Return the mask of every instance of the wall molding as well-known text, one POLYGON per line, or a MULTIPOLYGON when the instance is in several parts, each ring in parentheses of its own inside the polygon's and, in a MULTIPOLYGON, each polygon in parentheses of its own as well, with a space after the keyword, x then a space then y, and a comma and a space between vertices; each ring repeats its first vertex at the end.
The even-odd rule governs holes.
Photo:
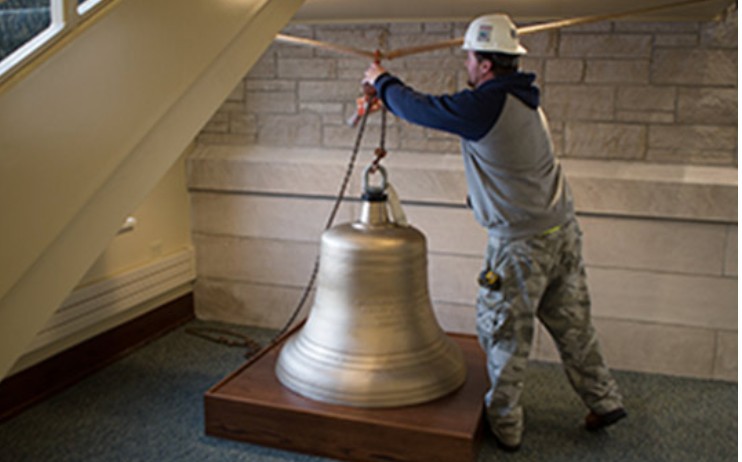
POLYGON ((111 317, 132 309, 143 303, 178 287, 192 282, 196 276, 193 249, 188 248, 127 272, 75 289, 52 316, 27 348, 24 354, 33 352, 92 326, 111 317))
POLYGON ((0 381, 0 423, 20 413, 31 406, 77 383, 84 378, 194 318, 192 293, 188 293, 138 317, 95 336, 0 381))
MULTIPOLYGON (((737 223, 737 199, 738 173, 736 168, 693 165, 654 164, 632 161, 581 159, 559 159, 570 184, 578 212, 599 215, 721 223, 737 223)), ((188 188, 193 193, 221 193, 303 197, 307 198, 334 197, 337 193, 338 180, 345 173, 348 155, 347 150, 250 145, 238 146, 197 144, 187 159, 189 170, 188 188)), ((459 153, 433 155, 397 150, 386 162, 392 181, 402 200, 420 205, 460 207, 466 202, 466 179, 459 153)), ((361 188, 359 172, 351 176, 347 195, 353 198, 361 188)))

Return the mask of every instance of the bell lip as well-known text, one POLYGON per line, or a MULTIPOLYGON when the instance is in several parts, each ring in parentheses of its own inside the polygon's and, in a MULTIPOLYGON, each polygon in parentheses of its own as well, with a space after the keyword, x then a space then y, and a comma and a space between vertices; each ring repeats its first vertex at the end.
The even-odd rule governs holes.
POLYGON ((434 342, 435 348, 427 350, 422 365, 418 364, 412 367, 412 358, 420 358, 413 352, 403 353, 404 358, 389 368, 376 370, 363 364, 363 355, 345 357, 346 362, 326 361, 298 343, 308 339, 302 338, 303 328, 289 339, 280 352, 274 368, 277 379, 284 387, 301 396, 319 402, 362 408, 387 408, 416 405, 439 399, 456 391, 466 383, 468 372, 466 361, 459 346, 449 338, 444 335, 434 342), (367 380, 362 381, 349 381, 347 376, 332 383, 318 380, 306 374, 306 370, 295 367, 297 359, 302 359, 301 364, 309 364, 326 372, 335 369, 339 372, 343 367, 350 375, 359 374, 368 374, 367 380), (386 388, 369 390, 366 385, 369 378, 379 379, 381 377, 404 387, 393 389, 386 388), (406 383, 404 379, 414 369, 429 379, 414 384, 406 383), (347 362, 348 359, 359 359, 357 362, 347 362), (447 373, 440 374, 444 365, 447 373))
POLYGON ((295 382, 292 377, 286 376, 284 370, 277 370, 276 375, 279 381, 285 388, 298 395, 311 400, 327 404, 367 409, 380 409, 412 406, 431 402, 448 396, 458 391, 467 381, 467 371, 449 377, 445 382, 441 381, 436 386, 425 389, 417 388, 414 393, 408 392, 390 393, 386 395, 371 396, 361 393, 339 393, 335 390, 329 390, 318 387, 309 387, 306 383, 299 381, 295 382))

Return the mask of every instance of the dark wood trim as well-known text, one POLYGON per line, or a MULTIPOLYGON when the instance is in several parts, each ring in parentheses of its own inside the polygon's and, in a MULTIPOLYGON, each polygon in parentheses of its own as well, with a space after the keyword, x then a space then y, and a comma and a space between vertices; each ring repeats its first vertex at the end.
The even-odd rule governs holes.
POLYGON ((126 323, 111 329, 55 355, 41 362, 4 379, 0 383, 0 422, 7 420, 33 405, 75 384, 86 377, 194 318, 193 294, 189 293, 126 323))

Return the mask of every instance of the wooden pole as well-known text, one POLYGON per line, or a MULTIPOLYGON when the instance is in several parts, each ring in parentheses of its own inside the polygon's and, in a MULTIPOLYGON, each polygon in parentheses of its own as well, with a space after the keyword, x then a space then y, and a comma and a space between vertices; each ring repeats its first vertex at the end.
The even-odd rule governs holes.
POLYGON ((281 34, 277 34, 275 40, 282 42, 302 46, 308 46, 332 51, 344 54, 349 54, 371 59, 375 59, 376 57, 374 52, 334 44, 311 39, 281 34))
MULTIPOLYGON (((276 40, 297 45, 314 47, 345 54, 349 54, 375 60, 380 58, 390 60, 421 53, 463 45, 463 37, 429 44, 398 49, 386 53, 382 52, 378 55, 373 52, 300 37, 278 34, 276 40)), ((592 15, 519 27, 517 32, 522 35, 596 22, 611 20, 629 16, 651 13, 664 10, 703 3, 711 0, 686 0, 678 2, 615 13, 592 15)))
POLYGON ((629 16, 651 13, 659 11, 702 3, 710 1, 711 0, 688 0, 669 4, 648 7, 617 13, 613 13, 580 17, 526 26, 518 28, 518 33, 522 35, 567 27, 596 22, 611 20, 629 16))
MULTIPOLYGON (((519 35, 523 35, 572 26, 615 19, 630 16, 649 13, 707 2, 711 0, 686 0, 680 2, 632 10, 616 13, 586 16, 526 26, 517 28, 519 35)), ((450 40, 424 45, 399 49, 386 53, 382 57, 390 60, 419 53, 463 45, 464 38, 456 38, 450 40)))
POLYGON ((435 50, 453 47, 462 45, 464 40, 463 38, 456 38, 450 40, 412 47, 403 48, 382 54, 382 58, 391 60, 397 58, 435 50))

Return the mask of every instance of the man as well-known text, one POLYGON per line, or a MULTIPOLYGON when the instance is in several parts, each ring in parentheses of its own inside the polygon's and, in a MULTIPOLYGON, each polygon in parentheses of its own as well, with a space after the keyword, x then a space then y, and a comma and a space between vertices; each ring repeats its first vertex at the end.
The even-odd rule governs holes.
POLYGON ((413 123, 460 135, 468 190, 468 201, 478 222, 488 230, 488 243, 477 302, 477 329, 480 343, 486 354, 491 387, 485 397, 487 417, 498 444, 505 450, 516 450, 521 446, 524 416, 519 401, 534 330, 534 319, 537 315, 555 341, 570 383, 590 410, 585 421, 586 429, 593 431, 612 424, 626 416, 617 386, 604 362, 590 318, 590 303, 581 253, 581 232, 575 218, 571 194, 565 177, 553 154, 553 148, 546 120, 539 104, 539 90, 533 85, 536 76, 518 71, 518 58, 527 52, 519 42, 516 28, 508 16, 500 14, 480 17, 468 26, 463 47, 468 52, 465 64, 471 89, 450 95, 436 96, 422 94, 408 87, 378 64, 371 64, 362 82, 374 85, 381 100, 396 115, 413 123))

